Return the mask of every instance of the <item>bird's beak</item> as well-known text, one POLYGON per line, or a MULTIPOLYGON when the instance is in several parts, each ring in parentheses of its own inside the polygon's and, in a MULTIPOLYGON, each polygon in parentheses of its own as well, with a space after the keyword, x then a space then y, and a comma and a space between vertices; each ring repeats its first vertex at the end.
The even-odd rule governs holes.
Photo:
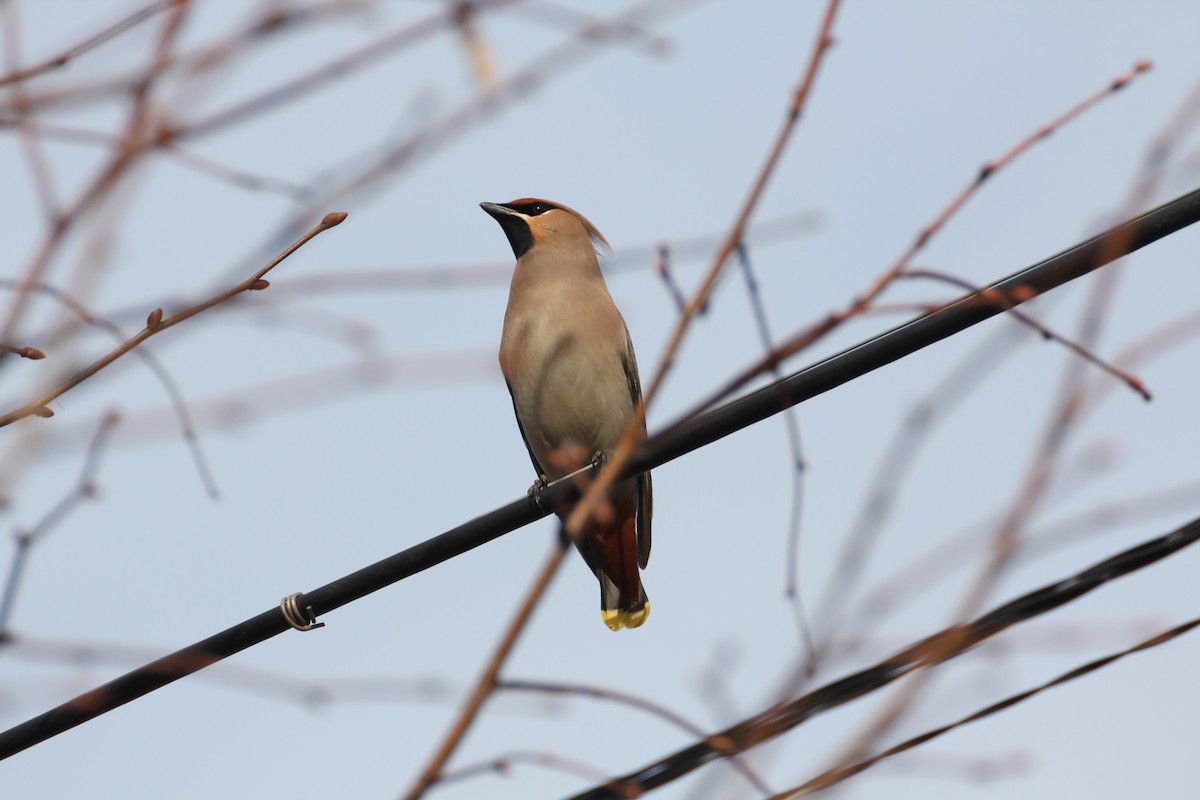
POLYGON ((483 202, 479 206, 498 222, 503 230, 514 252, 514 256, 518 259, 532 247, 534 243, 533 235, 530 228, 529 217, 506 206, 487 202, 483 202))
POLYGON ((479 204, 482 209, 498 221, 506 217, 518 216, 514 211, 502 205, 489 202, 483 202, 479 204))

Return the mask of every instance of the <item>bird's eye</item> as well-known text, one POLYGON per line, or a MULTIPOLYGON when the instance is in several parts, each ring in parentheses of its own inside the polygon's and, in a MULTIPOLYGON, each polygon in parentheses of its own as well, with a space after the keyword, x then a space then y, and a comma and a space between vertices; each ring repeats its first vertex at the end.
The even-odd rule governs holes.
POLYGON ((520 213, 531 217, 540 215, 556 208, 555 204, 531 198, 513 201, 505 206, 520 213))

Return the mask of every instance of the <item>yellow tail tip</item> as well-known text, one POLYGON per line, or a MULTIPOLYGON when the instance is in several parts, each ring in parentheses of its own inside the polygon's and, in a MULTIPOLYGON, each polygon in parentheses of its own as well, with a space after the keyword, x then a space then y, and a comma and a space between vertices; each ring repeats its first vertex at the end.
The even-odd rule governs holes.
POLYGON ((638 628, 646 621, 650 612, 650 606, 647 601, 640 609, 632 611, 602 609, 602 618, 607 627, 613 631, 618 631, 624 628, 638 628))

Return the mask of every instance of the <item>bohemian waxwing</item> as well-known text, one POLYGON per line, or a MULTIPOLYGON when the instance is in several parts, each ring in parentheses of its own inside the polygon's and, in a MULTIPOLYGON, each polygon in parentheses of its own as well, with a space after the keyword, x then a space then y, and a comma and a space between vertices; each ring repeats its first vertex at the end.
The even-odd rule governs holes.
MULTIPOLYGON (((589 221, 567 206, 528 197, 504 204, 482 203, 481 207, 501 225, 517 257, 504 323, 499 359, 512 400, 518 425, 539 478, 533 490, 609 453, 617 444, 641 395, 637 363, 626 325, 609 294, 598 263, 596 247, 609 248, 605 239, 589 221)), ((611 630, 640 627, 650 612, 638 569, 647 566, 651 541, 652 487, 649 472, 614 486, 574 544, 600 582, 602 618, 611 630)), ((571 509, 558 512, 564 520, 571 509)))

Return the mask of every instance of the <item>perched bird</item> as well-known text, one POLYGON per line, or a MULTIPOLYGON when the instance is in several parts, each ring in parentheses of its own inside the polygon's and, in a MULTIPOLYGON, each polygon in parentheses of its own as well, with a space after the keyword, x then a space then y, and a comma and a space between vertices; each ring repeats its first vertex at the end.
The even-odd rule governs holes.
MULTIPOLYGON (((609 248, 605 238, 586 218, 565 206, 533 197, 502 204, 482 203, 481 207, 501 225, 517 258, 505 317, 499 357, 521 433, 539 477, 530 492, 595 460, 602 460, 617 444, 642 394, 634 350, 625 324, 608 291, 598 263, 596 247, 609 248)), ((602 619, 612 631, 642 626, 650 611, 638 571, 647 565, 651 542, 652 486, 649 472, 614 486, 574 543, 600 583, 602 619)), ((565 519, 571 509, 558 512, 565 519)))

